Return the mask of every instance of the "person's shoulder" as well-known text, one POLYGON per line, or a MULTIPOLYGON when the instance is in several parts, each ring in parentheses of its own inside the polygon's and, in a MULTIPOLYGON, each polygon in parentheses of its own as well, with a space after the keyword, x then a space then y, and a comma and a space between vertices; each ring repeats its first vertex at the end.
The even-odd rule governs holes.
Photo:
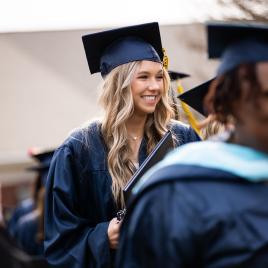
POLYGON ((72 152, 79 151, 83 150, 84 148, 88 148, 93 145, 100 142, 100 125, 101 125, 100 121, 95 120, 97 121, 92 121, 78 128, 72 130, 68 136, 59 148, 57 149, 55 154, 56 154, 60 151, 68 151, 72 152))
POLYGON ((190 127, 189 125, 183 122, 176 120, 172 119, 169 124, 169 129, 172 131, 176 132, 185 131, 189 131, 190 127))
POLYGON ((16 208, 13 215, 16 215, 20 217, 20 216, 25 214, 33 210, 34 208, 34 202, 32 198, 28 198, 23 200, 22 201, 16 208))
POLYGON ((168 229, 173 228, 175 222, 179 222, 182 219, 201 219, 205 212, 209 207, 205 196, 201 193, 196 191, 196 187, 194 187, 193 183, 188 183, 174 180, 162 183, 157 183, 154 185, 148 185, 136 194, 133 197, 129 205, 127 214, 134 215, 140 215, 137 217, 141 218, 145 215, 154 215, 152 216, 160 225, 164 224, 167 225, 168 229), (164 220, 156 220, 158 214, 164 215, 164 220))
POLYGON ((58 147, 54 154, 52 161, 52 166, 59 162, 66 161, 75 163, 79 166, 86 166, 90 163, 95 163, 95 159, 99 157, 104 158, 105 154, 105 144, 102 137, 101 132, 101 125, 100 121, 93 121, 88 124, 74 130, 71 133, 63 143, 62 145, 58 147))
POLYGON ((29 228, 33 228, 37 224, 39 215, 41 215, 36 211, 38 210, 35 210, 21 217, 18 222, 18 229, 24 230, 29 228))
POLYGON ((99 136, 100 132, 100 122, 96 120, 97 121, 92 121, 82 126, 71 131, 71 132, 63 144, 64 145, 69 146, 67 145, 78 144, 86 144, 88 141, 93 139, 99 136))
POLYGON ((180 121, 175 120, 171 120, 169 124, 169 128, 173 134, 176 138, 177 139, 177 143, 180 145, 190 142, 196 141, 200 141, 200 138, 196 133, 189 125, 184 123, 180 121))
POLYGON ((33 198, 29 197, 31 198, 27 198, 23 200, 22 199, 21 206, 22 208, 26 209, 30 208, 30 209, 34 207, 34 202, 33 198))

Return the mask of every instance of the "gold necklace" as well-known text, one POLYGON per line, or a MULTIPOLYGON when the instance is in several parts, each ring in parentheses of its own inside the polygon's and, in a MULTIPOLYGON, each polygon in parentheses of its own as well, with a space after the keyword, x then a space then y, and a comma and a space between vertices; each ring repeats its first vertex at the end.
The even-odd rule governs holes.
POLYGON ((132 140, 136 141, 142 137, 143 136, 134 136, 128 135, 132 140))

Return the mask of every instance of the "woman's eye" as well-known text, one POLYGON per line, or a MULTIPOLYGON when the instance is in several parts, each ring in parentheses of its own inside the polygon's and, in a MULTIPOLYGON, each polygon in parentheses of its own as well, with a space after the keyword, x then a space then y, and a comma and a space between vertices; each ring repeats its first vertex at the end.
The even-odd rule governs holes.
POLYGON ((137 77, 140 79, 147 79, 147 76, 139 76, 141 77, 137 77))
POLYGON ((163 76, 157 76, 158 81, 159 80, 163 79, 163 76))

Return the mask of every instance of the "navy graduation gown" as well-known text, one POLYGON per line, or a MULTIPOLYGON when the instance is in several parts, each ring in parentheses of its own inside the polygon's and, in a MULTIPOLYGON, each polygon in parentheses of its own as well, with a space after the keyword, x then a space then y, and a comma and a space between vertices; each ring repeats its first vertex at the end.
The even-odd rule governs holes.
POLYGON ((34 201, 32 198, 28 198, 28 199, 22 201, 15 209, 7 225, 8 232, 9 232, 11 236, 15 236, 14 235, 17 230, 17 225, 20 218, 34 210, 35 206, 34 201))
MULTIPOLYGON (((45 212, 45 255, 49 263, 55 267, 81 268, 84 267, 111 267, 113 264, 113 256, 114 252, 109 249, 109 244, 107 232, 109 223, 112 218, 116 216, 117 208, 113 199, 111 188, 112 181, 107 166, 107 154, 103 140, 101 136, 98 123, 92 123, 88 128, 77 132, 71 135, 55 153, 52 161, 50 167, 47 184, 45 212)), ((171 129, 178 139, 180 144, 198 140, 200 139, 191 128, 178 123, 172 123, 171 129)), ((146 159, 146 141, 143 139, 139 152, 139 165, 146 159)))
POLYGON ((17 225, 17 229, 15 233, 15 238, 17 242, 21 249, 22 249, 30 255, 35 256, 40 256, 40 257, 44 256, 43 253, 43 241, 38 241, 37 238, 39 219, 39 214, 37 214, 35 210, 34 211, 26 215, 20 219, 17 225))
MULTIPOLYGON (((122 224, 116 267, 138 268, 149 267, 159 268, 166 267, 172 268, 199 267, 219 268, 236 267, 250 268, 254 267, 263 268, 268 267, 268 209, 266 205, 268 201, 268 185, 264 181, 252 182, 229 171, 210 167, 195 165, 174 163, 167 166, 163 165, 149 175, 134 197, 122 224)), ((239 163, 233 163, 233 167, 239 166, 239 163)))

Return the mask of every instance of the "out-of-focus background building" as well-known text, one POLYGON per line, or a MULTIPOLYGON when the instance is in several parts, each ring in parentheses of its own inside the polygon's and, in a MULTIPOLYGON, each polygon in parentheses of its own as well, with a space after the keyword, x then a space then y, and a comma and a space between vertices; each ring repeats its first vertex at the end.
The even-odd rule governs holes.
POLYGON ((56 1, 20 1, 11 0, 1 3, 0 16, 0 90, 1 94, 0 105, 1 138, 0 143, 0 184, 2 184, 2 195, 4 212, 13 208, 18 201, 30 195, 30 189, 35 175, 26 171, 26 167, 32 164, 27 152, 30 147, 53 148, 61 144, 71 130, 87 121, 102 115, 102 111, 99 107, 97 101, 99 93, 98 88, 101 78, 99 74, 90 75, 81 40, 81 36, 88 33, 114 27, 156 21, 160 22, 163 45, 166 49, 170 60, 170 69, 191 74, 190 78, 183 80, 184 88, 188 89, 213 77, 218 62, 208 60, 206 52, 206 39, 204 22, 211 20, 245 20, 266 21, 268 16, 268 0, 245 1, 241 0, 196 0, 144 1, 140 0, 130 1, 117 0, 111 1, 85 1, 81 0, 73 1, 62 0, 56 1))

